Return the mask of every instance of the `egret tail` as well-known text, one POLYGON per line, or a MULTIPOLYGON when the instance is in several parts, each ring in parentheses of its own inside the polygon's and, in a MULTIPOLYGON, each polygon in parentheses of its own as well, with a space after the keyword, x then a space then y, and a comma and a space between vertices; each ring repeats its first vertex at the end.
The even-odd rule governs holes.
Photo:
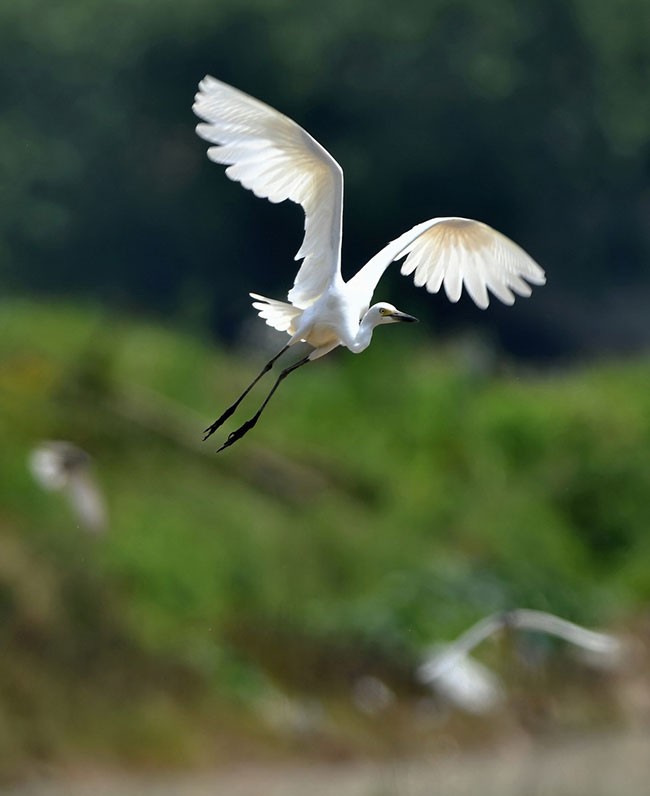
MULTIPOLYGON (((255 415, 244 423, 234 431, 230 433, 226 441, 216 452, 219 452, 232 445, 240 439, 255 426, 268 403, 283 379, 295 370, 311 361, 309 354, 307 356, 290 366, 281 371, 276 381, 255 415)), ((262 374, 256 380, 260 378, 262 374)))
POLYGON ((220 417, 204 430, 204 434, 203 441, 205 441, 227 420, 231 417, 241 402, 262 377, 270 370, 275 362, 289 349, 289 345, 285 345, 272 359, 268 361, 260 372, 256 377, 236 400, 235 402, 224 411, 220 417))

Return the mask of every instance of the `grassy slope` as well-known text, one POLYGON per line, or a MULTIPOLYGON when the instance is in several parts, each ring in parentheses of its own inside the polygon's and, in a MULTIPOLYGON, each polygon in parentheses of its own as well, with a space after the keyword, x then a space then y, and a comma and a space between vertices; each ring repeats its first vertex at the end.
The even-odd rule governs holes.
POLYGON ((197 715, 209 714, 245 724, 231 700, 252 702, 271 678, 293 688, 337 694, 355 674, 372 669, 398 682, 424 644, 456 633, 487 612, 517 605, 550 609, 578 621, 602 624, 634 609, 650 595, 647 486, 650 481, 650 381, 645 361, 556 376, 486 375, 450 350, 436 353, 425 340, 409 352, 406 336, 388 333, 362 357, 335 356, 295 375, 283 387, 254 434, 220 457, 200 443, 200 431, 253 374, 262 356, 231 358, 191 337, 73 307, 13 303, 0 306, 0 641, 5 652, 0 667, 0 692, 5 724, 0 723, 0 767, 18 759, 65 754, 68 748, 182 758, 197 748, 197 715), (43 493, 32 481, 25 465, 29 449, 43 438, 70 439, 90 452, 110 505, 112 530, 102 541, 83 535, 60 495, 43 493), (130 708, 115 712, 114 701, 127 699, 130 708))

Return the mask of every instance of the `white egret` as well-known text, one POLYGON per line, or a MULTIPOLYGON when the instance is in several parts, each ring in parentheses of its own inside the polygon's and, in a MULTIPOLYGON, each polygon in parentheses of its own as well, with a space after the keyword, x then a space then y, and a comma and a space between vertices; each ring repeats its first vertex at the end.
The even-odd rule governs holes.
POLYGON ((470 654, 473 650, 489 637, 503 630, 514 631, 518 630, 538 632, 561 638, 590 656, 582 659, 594 668, 617 668, 623 661, 627 653, 626 645, 619 639, 612 635, 587 629, 550 613, 531 609, 517 609, 486 616, 466 631, 452 643, 434 646, 427 655, 425 660, 417 669, 416 676, 419 682, 430 685, 464 710, 477 713, 487 712, 497 706, 504 695, 497 676, 473 659, 470 654))
POLYGON ((413 227, 383 248, 346 282, 341 274, 343 174, 340 166, 313 137, 289 118, 264 103, 208 75, 201 81, 192 110, 205 122, 197 125, 197 134, 212 144, 207 153, 210 159, 226 166, 226 176, 274 203, 290 200, 301 205, 305 213, 305 237, 294 259, 303 259, 286 303, 252 293, 253 306, 268 325, 289 335, 289 342, 267 364, 242 394, 205 432, 205 440, 232 415, 244 397, 289 347, 303 340, 314 349, 305 357, 282 371, 256 414, 228 436, 220 451, 234 443, 255 425, 280 382, 292 371, 342 345, 357 354, 368 348, 377 325, 417 320, 385 301, 371 305, 373 293, 384 272, 392 262, 407 256, 400 273, 414 276, 415 284, 435 294, 443 284, 449 300, 457 302, 464 287, 480 309, 489 306, 488 290, 508 306, 514 302, 515 295, 530 296, 532 285, 542 285, 546 281, 543 269, 514 242, 482 222, 458 217, 433 218, 413 227))
POLYGON ((82 525, 89 531, 96 534, 104 532, 108 525, 107 511, 104 499, 98 484, 91 471, 91 458, 87 453, 72 443, 65 441, 44 441, 30 453, 28 461, 31 473, 40 486, 49 491, 60 491, 66 494, 72 508, 82 525))

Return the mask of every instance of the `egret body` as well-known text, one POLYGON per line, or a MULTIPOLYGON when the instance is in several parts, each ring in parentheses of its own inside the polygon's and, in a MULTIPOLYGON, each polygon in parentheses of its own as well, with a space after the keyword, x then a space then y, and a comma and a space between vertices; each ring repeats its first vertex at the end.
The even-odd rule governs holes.
POLYGON ((226 176, 274 203, 290 200, 301 205, 305 213, 305 236, 295 259, 303 261, 285 302, 250 293, 255 308, 268 325, 290 336, 286 346, 269 362, 239 398, 205 431, 205 440, 232 415, 243 398, 289 347, 299 342, 307 342, 313 349, 305 358, 282 371, 257 413, 229 436, 219 451, 233 444, 254 426, 281 381, 293 370, 342 346, 358 354, 369 346, 376 326, 417 320, 386 302, 371 304, 375 288, 389 264, 406 256, 400 272, 414 277, 415 284, 435 293, 443 286, 450 301, 457 302, 464 287, 477 305, 485 309, 489 303, 489 291, 506 304, 513 304, 516 294, 529 297, 532 285, 545 284, 544 271, 522 248, 483 222, 457 217, 434 218, 416 225, 383 248, 347 282, 341 276, 343 172, 331 155, 297 123, 260 101, 208 75, 200 83, 193 110, 204 122, 197 125, 197 134, 212 144, 208 151, 208 158, 226 166, 226 176))

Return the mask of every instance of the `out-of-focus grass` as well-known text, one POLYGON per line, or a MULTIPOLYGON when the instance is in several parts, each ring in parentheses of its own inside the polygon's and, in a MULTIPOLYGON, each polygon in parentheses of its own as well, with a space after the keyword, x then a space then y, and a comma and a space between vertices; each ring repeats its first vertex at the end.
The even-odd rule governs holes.
POLYGON ((255 373, 264 357, 229 356, 190 336, 76 307, 14 302, 0 305, 0 670, 0 770, 23 760, 97 752, 155 759, 187 758, 202 748, 201 726, 221 735, 256 735, 240 706, 253 707, 271 683, 341 699, 353 678, 372 670, 402 688, 422 645, 457 633, 481 615, 516 605, 550 610, 576 621, 604 623, 633 612, 650 596, 649 542, 650 380, 647 362, 608 365, 551 376, 491 370, 429 342, 388 333, 361 358, 342 352, 297 373, 284 383, 255 432, 219 457, 212 453, 229 428, 201 446, 201 431, 255 373), (38 440, 66 438, 90 452, 110 509, 110 532, 101 540, 85 536, 60 495, 42 493, 27 472, 26 457, 38 440))

